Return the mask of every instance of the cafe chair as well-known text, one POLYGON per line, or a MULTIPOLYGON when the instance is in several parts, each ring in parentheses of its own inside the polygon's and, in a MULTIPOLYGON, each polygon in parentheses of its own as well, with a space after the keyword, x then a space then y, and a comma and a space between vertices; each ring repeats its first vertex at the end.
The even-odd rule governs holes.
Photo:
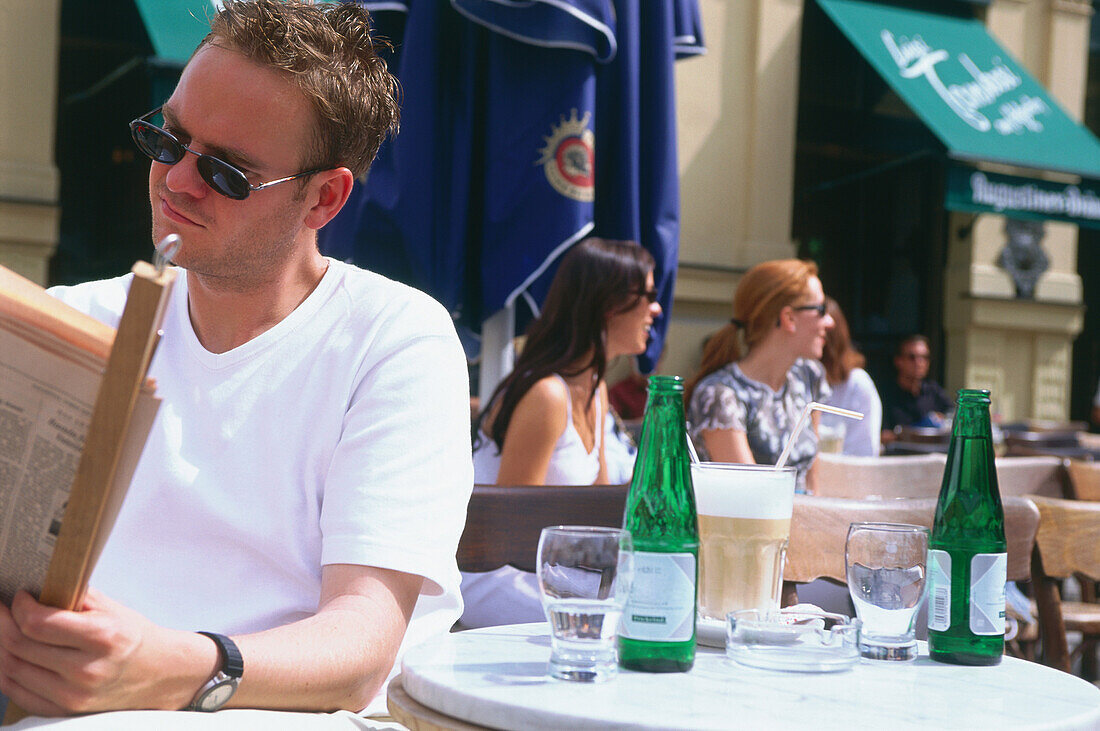
POLYGON ((1067 496, 1078 500, 1095 501, 1100 501, 1100 463, 1096 462, 1073 459, 1065 461, 1065 466, 1068 476, 1069 492, 1067 496))
POLYGON ((1060 498, 1066 497, 1068 493, 1067 486, 1068 480, 1062 458, 1051 456, 1007 456, 996 458, 995 464, 1001 497, 1035 495, 1060 498))
POLYGON ((542 528, 554 525, 581 525, 622 527, 628 485, 554 486, 516 485, 512 486, 475 485, 468 507, 466 525, 458 546, 457 557, 459 568, 464 571, 478 572, 491 571, 506 565, 530 572, 535 571, 537 547, 542 528))
MULTIPOLYGON (((856 522, 884 522, 907 523, 932 527, 937 500, 933 498, 886 500, 858 500, 795 495, 794 506, 784 576, 782 606, 789 606, 798 603, 798 585, 824 578, 846 586, 845 545, 850 524, 856 522)), ((1031 556, 1039 523, 1039 512, 1029 498, 1007 497, 1002 500, 1008 546, 1008 581, 1029 582, 1031 575, 1031 556)))
POLYGON ((945 467, 946 455, 942 454, 907 455, 883 457, 858 457, 820 452, 815 461, 816 483, 815 496, 835 498, 866 499, 923 498, 938 496, 945 467))
MULTIPOLYGON (((857 457, 823 453, 818 455, 815 464, 817 479, 816 496, 857 499, 938 498, 946 463, 946 455, 936 454, 877 457, 857 457)), ((1001 497, 1038 494, 1053 497, 1064 497, 1067 493, 1066 469, 1061 458, 1049 456, 998 457, 995 461, 1001 497)))
POLYGON ((1082 675, 1095 674, 1097 645, 1100 640, 1100 603, 1061 601, 1061 585, 1063 580, 1074 577, 1083 583, 1100 581, 1100 503, 1035 496, 1033 500, 1042 516, 1032 560, 1033 586, 1038 615, 1044 664, 1069 672, 1077 659, 1082 659, 1082 675), (1082 641, 1071 653, 1068 647, 1067 632, 1081 633, 1082 641))

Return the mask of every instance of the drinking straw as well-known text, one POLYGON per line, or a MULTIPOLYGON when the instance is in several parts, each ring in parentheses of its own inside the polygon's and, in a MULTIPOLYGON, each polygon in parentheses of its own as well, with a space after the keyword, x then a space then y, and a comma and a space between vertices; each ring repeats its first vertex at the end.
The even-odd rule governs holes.
POLYGON ((685 436, 690 458, 692 463, 700 463, 700 459, 694 445, 692 440, 689 434, 685 430, 685 436))
POLYGON ((822 411, 861 421, 865 414, 854 411, 815 402, 810 402, 804 408, 775 466, 774 470, 779 470, 784 466, 796 440, 804 427, 812 411, 822 411))
POLYGON ((158 274, 164 271, 166 267, 178 253, 182 243, 181 237, 177 234, 172 233, 166 236, 159 242, 155 245, 154 262, 158 274))

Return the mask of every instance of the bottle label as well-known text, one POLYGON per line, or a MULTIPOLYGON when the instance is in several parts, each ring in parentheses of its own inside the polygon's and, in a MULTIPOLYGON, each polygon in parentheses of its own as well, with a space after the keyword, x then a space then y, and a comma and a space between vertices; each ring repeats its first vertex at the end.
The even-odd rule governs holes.
POLYGON ((1007 578, 1007 553, 1002 553, 974 554, 971 560, 971 578, 969 612, 969 630, 976 635, 1003 635, 1005 631, 1005 586, 1007 578))
POLYGON ((951 557, 946 551, 934 549, 929 552, 929 565, 928 574, 930 603, 928 613, 928 629, 936 631, 947 631, 950 626, 951 594, 951 557))
POLYGON ((692 639, 694 635, 696 588, 696 556, 690 553, 657 553, 634 551, 634 578, 620 627, 620 636, 638 640, 680 642, 692 639))

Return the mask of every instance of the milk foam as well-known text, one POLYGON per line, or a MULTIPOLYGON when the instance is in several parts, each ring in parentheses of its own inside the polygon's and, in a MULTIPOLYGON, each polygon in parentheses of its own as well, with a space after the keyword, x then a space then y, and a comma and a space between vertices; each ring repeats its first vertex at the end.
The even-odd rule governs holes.
POLYGON ((788 519, 792 516, 795 473, 793 469, 778 471, 769 466, 734 465, 705 463, 690 465, 698 513, 705 515, 723 517, 769 519, 788 519))

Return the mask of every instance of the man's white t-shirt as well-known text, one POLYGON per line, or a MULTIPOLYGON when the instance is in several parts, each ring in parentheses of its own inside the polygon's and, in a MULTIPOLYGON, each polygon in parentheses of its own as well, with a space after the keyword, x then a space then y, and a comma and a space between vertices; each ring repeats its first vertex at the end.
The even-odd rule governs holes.
MULTIPOLYGON (((469 387, 465 358, 449 316, 438 303, 414 289, 331 259, 325 276, 304 302, 279 324, 243 345, 221 355, 208 352, 197 339, 188 316, 186 272, 179 271, 150 373, 163 401, 115 527, 91 579, 92 585, 165 627, 244 634, 283 625, 313 615, 318 606, 322 565, 337 563, 367 565, 421 575, 425 581, 401 649, 448 630, 462 612, 455 554, 472 485, 469 427, 469 387)), ((116 327, 130 283, 130 277, 52 289, 51 294, 116 327)), ((384 710, 384 689, 366 711, 384 710)))

